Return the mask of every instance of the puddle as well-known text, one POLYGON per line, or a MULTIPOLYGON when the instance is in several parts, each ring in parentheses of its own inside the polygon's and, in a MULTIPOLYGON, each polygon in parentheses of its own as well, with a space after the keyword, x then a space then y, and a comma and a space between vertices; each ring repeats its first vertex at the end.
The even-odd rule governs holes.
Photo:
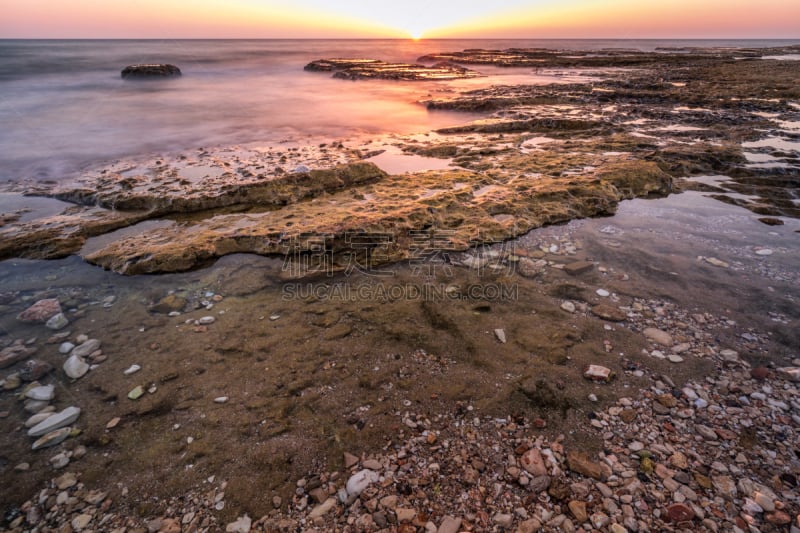
POLYGON ((414 154, 408 154, 404 153, 395 147, 388 145, 384 147, 387 151, 365 160, 373 163, 383 170, 392 175, 437 170, 451 169, 451 159, 445 159, 426 157, 414 154))
POLYGON ((779 60, 796 61, 800 61, 800 54, 788 54, 784 55, 762 56, 761 59, 772 60, 779 60))
POLYGON ((544 137, 533 137, 523 142, 520 146, 521 150, 525 151, 528 150, 535 150, 539 149, 538 147, 548 143, 554 142, 555 140, 550 138, 544 137))
POLYGON ((221 177, 226 171, 224 168, 211 166, 202 165, 200 166, 187 166, 179 169, 178 172, 179 177, 194 180, 212 179, 221 177))
POLYGON ((779 150, 792 151, 796 151, 800 152, 800 141, 794 141, 780 137, 769 137, 756 141, 742 143, 742 148, 774 148, 779 150))
POLYGON ((780 162, 780 160, 769 154, 749 152, 742 152, 749 163, 776 163, 780 162))
POLYGON ((702 128, 691 126, 676 124, 667 126, 657 128, 653 131, 666 131, 681 132, 702 131, 707 128, 702 128))
POLYGON ((105 247, 114 242, 129 236, 161 228, 167 228, 177 224, 173 221, 167 220, 148 220, 95 237, 88 239, 77 255, 84 257, 105 247))
POLYGON ((722 175, 713 175, 711 176, 696 176, 687 178, 688 182, 689 181, 700 183, 711 186, 718 187, 723 187, 724 183, 732 181, 730 177, 722 175))
POLYGON ((674 107, 673 112, 712 112, 712 109, 698 107, 696 108, 685 106, 674 107))
POLYGON ((0 193, 0 214, 9 214, 22 212, 18 222, 26 222, 37 219, 57 215, 61 213, 66 209, 70 207, 74 207, 74 204, 51 198, 41 197, 27 196, 17 193, 0 193))

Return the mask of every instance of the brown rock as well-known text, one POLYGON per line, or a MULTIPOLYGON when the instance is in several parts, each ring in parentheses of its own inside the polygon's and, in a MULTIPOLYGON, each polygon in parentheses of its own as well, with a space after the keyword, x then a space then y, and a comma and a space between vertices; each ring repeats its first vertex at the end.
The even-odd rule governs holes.
POLYGON ((750 370, 750 374, 752 378, 760 381, 764 380, 770 377, 771 373, 769 369, 764 367, 757 367, 750 370))
POLYGON ((543 458, 539 449, 531 448, 519 459, 524 469, 535 477, 542 476, 546 476, 548 472, 544 462, 543 458))
POLYGON ((683 522, 692 520, 694 518, 695 514, 691 507, 681 503, 675 503, 666 508, 666 518, 671 522, 683 522))
POLYGON ((638 415, 637 411, 633 409, 625 409, 620 413, 620 417, 625 423, 629 423, 636 419, 638 415))
POLYGON ((173 293, 165 296, 155 304, 148 308, 149 312, 167 314, 176 311, 181 311, 185 306, 188 301, 184 298, 173 293))
POLYGON ((775 226, 784 225, 784 221, 780 219, 772 217, 763 217, 758 219, 758 221, 770 226, 775 226))
POLYGON ((28 347, 21 344, 15 344, 0 350, 0 369, 7 368, 28 357, 36 352, 36 348, 28 347))
POLYGON ((54 369, 48 362, 36 359, 31 360, 27 361, 19 373, 22 380, 30 382, 39 380, 54 369))
POLYGON ((628 318, 625 312, 616 307, 606 304, 600 304, 592 307, 591 312, 600 318, 608 321, 619 322, 625 321, 628 318))
POLYGON ((704 475, 694 471, 693 475, 695 480, 702 488, 707 489, 711 489, 713 485, 712 480, 708 477, 704 475))
POLYGON ((601 463, 591 460, 586 453, 575 451, 570 451, 567 455, 567 463, 570 470, 583 475, 597 480, 604 481, 607 477, 605 468, 601 463))
POLYGON ((675 407, 677 404, 677 400, 672 394, 667 393, 657 396, 656 400, 662 405, 669 408, 675 407))
POLYGON ((552 480, 547 492, 550 496, 556 500, 564 500, 571 496, 572 493, 570 485, 562 478, 556 478, 552 480))
POLYGON ((583 501, 571 500, 568 505, 570 511, 573 515, 579 524, 585 523, 588 518, 588 515, 586 509, 586 502, 583 501))
POLYGON ((55 315, 62 312, 58 299, 53 298, 51 299, 43 299, 38 301, 17 316, 17 319, 23 322, 36 323, 44 323, 55 315))
POLYGON ((585 261, 578 261, 565 265, 563 269, 566 272, 571 275, 579 275, 583 273, 587 272, 593 269, 595 265, 591 262, 585 261))
POLYGON ((785 512, 780 510, 777 510, 771 513, 767 513, 764 517, 766 521, 772 524, 780 526, 788 525, 791 521, 791 517, 785 512))

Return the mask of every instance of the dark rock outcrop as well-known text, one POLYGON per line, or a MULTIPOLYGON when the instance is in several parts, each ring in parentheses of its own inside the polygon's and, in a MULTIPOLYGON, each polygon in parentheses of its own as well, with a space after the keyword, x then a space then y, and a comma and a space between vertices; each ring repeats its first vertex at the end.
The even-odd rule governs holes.
POLYGON ((182 72, 177 66, 169 64, 137 64, 126 66, 121 72, 122 79, 136 79, 159 78, 181 76, 182 72))
POLYGON ((319 59, 311 62, 303 68, 308 71, 327 72, 334 72, 333 77, 341 79, 355 80, 362 79, 383 79, 405 81, 415 81, 448 80, 479 77, 481 73, 447 62, 440 62, 432 66, 402 63, 388 63, 380 60, 370 59, 319 59))

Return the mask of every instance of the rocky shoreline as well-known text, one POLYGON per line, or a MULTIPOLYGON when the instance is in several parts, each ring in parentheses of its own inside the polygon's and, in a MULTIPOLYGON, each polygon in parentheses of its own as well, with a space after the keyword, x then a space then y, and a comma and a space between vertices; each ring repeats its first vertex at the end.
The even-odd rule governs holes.
POLYGON ((488 66, 591 69, 591 82, 491 87, 426 98, 428 109, 485 113, 484 119, 434 132, 273 146, 207 149, 137 161, 119 161, 60 185, 13 182, 2 192, 48 202, 39 214, 24 209, 0 215, 0 356, 0 428, 6 437, 0 455, 2 519, 4 531, 210 532, 337 531, 377 532, 542 531, 800 531, 798 287, 791 237, 796 236, 800 99, 796 62, 759 58, 797 48, 771 50, 610 51, 595 55, 533 50, 469 51, 420 59, 488 66), (636 237, 610 222, 586 220, 590 232, 555 224, 616 213, 624 199, 675 197, 687 204, 658 222, 677 221, 677 236, 645 223, 636 237), (696 238, 687 212, 697 190, 754 213, 743 223, 728 212, 710 222, 720 238, 696 238), (399 160, 420 165, 411 171, 384 171, 381 165, 399 160))

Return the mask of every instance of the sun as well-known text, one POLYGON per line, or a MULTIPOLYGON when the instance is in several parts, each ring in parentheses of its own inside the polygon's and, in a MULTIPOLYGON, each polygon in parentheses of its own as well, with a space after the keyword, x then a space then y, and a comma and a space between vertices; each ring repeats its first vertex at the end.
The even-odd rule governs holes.
POLYGON ((423 33, 422 31, 417 30, 415 31, 410 31, 409 33, 412 40, 417 41, 421 39, 422 39, 423 33))

